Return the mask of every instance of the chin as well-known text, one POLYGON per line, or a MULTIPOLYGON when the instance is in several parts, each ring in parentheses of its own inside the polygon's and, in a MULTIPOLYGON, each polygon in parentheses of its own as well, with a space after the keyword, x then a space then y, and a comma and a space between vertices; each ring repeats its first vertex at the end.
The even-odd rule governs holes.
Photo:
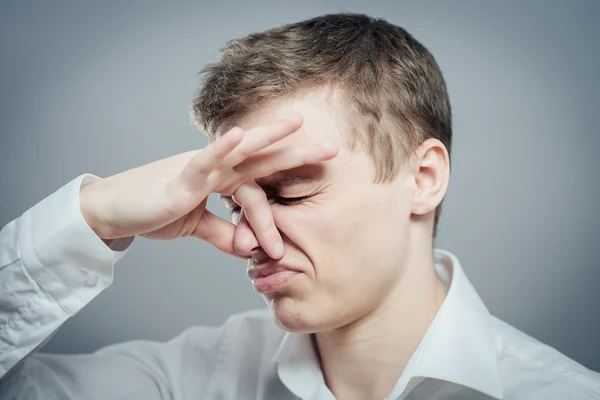
POLYGON ((279 295, 266 299, 277 326, 286 331, 296 333, 315 333, 323 330, 322 322, 320 324, 321 317, 313 308, 312 310, 300 301, 289 296, 279 295))

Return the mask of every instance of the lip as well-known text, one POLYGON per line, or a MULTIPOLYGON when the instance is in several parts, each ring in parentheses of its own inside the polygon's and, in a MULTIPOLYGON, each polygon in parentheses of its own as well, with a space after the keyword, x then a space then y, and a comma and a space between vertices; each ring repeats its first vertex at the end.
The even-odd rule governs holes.
POLYGON ((284 287, 288 285, 292 279, 304 273, 303 271, 288 265, 272 263, 267 263, 269 264, 257 265, 252 267, 247 270, 247 274, 253 282, 256 291, 262 294, 269 292, 278 291, 284 289, 284 287))
POLYGON ((264 264, 258 264, 252 267, 247 269, 248 276, 253 280, 270 276, 278 273, 287 271, 296 272, 304 272, 299 269, 285 264, 273 263, 266 263, 264 264))

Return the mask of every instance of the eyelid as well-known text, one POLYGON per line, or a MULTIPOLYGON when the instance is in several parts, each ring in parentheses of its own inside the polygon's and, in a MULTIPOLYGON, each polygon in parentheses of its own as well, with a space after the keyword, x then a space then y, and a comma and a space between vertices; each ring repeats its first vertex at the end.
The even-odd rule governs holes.
MULTIPOLYGON (((273 195, 268 197, 269 200, 272 200, 282 205, 293 205, 298 203, 309 198, 313 196, 311 195, 300 196, 294 197, 286 197, 277 195, 273 195)), ((231 211, 231 215, 242 212, 240 211, 243 209, 228 196, 221 196, 222 199, 227 202, 227 206, 231 211)))
POLYGON ((306 196, 291 197, 277 196, 272 196, 271 199, 272 199, 276 202, 282 205, 293 205, 298 203, 312 196, 308 195, 306 196))

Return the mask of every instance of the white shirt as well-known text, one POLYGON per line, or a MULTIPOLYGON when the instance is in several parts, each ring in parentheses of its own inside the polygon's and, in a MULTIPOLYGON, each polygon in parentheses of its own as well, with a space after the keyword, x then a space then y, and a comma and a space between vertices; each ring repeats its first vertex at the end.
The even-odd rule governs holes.
MULTIPOLYGON (((276 327, 267 311, 256 311, 232 316, 221 327, 193 327, 168 342, 137 341, 113 345, 89 355, 51 355, 36 352, 64 322, 112 283, 114 265, 125 253, 133 239, 118 240, 109 248, 92 232, 81 216, 78 198, 81 182, 94 177, 82 175, 4 227, 0 234, 0 399, 114 400, 199 399, 298 399, 311 400, 335 399, 325 384, 309 335, 287 333, 276 327)), ((388 399, 544 399, 600 399, 600 374, 589 370, 491 315, 464 274, 456 257, 445 251, 435 250, 436 272, 447 288, 447 295, 438 313, 398 381, 388 399)))

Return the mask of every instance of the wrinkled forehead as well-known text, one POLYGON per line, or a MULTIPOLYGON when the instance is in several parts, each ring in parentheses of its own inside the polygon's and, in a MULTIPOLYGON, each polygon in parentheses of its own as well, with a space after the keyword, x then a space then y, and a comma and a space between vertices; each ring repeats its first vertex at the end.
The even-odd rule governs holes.
POLYGON ((347 126, 341 117, 338 103, 333 96, 323 90, 316 90, 309 92, 302 93, 291 97, 275 100, 263 106, 249 112, 228 126, 238 126, 247 131, 254 128, 267 125, 276 121, 287 118, 295 114, 300 114, 303 118, 303 124, 297 132, 293 133, 283 141, 287 144, 293 142, 300 144, 310 142, 322 142, 329 141, 334 142, 341 146, 347 137, 347 126))

